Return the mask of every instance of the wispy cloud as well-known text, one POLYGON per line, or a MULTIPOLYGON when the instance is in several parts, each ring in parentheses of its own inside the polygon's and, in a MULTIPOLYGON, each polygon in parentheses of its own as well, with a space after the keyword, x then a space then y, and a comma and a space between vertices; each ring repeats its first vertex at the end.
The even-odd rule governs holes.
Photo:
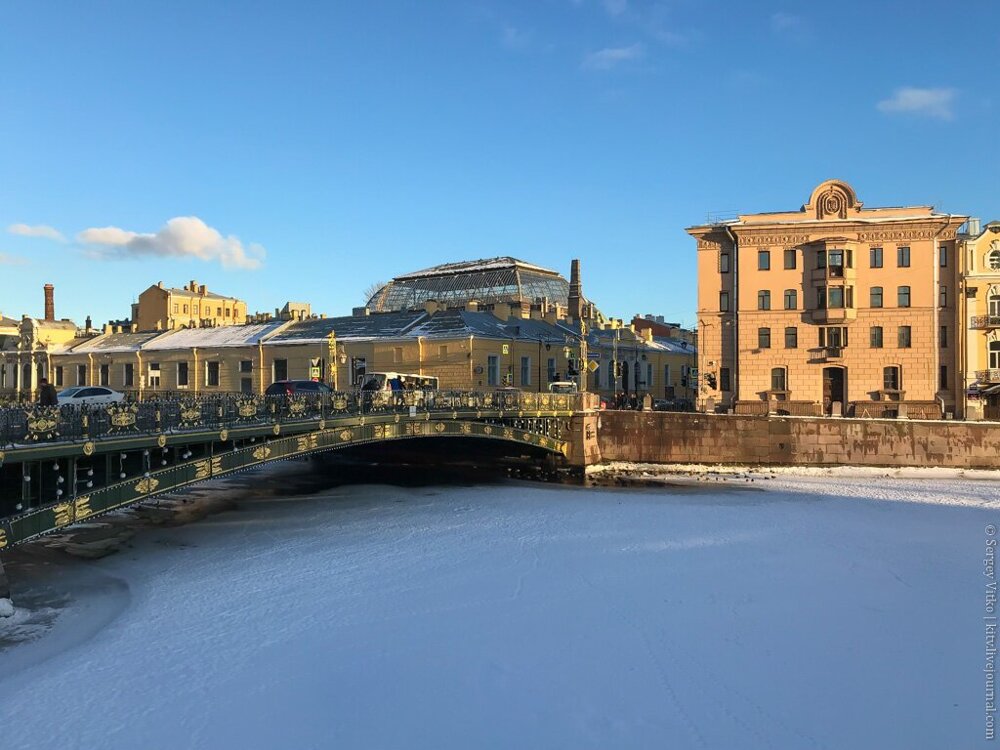
POLYGON ((625 47, 604 48, 586 55, 582 63, 582 68, 594 70, 609 70, 622 63, 639 59, 645 55, 645 49, 643 43, 636 43, 625 47))
POLYGON ((877 103, 877 109, 883 113, 894 114, 906 114, 944 120, 950 120, 954 119, 953 105, 957 92, 952 88, 934 88, 902 87, 894 91, 892 96, 877 103))
POLYGON ((613 16, 620 16, 629 10, 629 5, 628 0, 601 0, 606 12, 613 16))
POLYGON ((802 29, 804 24, 803 19, 796 15, 780 11, 772 14, 770 18, 771 29, 776 33, 781 33, 798 31, 802 29))
POLYGON ((533 31, 519 28, 509 24, 506 24, 502 26, 500 39, 502 46, 510 50, 521 51, 527 49, 532 43, 534 36, 533 31))
POLYGON ((44 238, 59 241, 66 241, 62 233, 52 227, 45 225, 29 225, 21 223, 17 223, 8 226, 7 231, 11 234, 22 236, 44 238))
POLYGON ((262 267, 265 250, 260 245, 252 244, 246 247, 235 235, 224 236, 196 216, 171 218, 157 233, 139 233, 115 227, 89 228, 77 234, 77 240, 88 248, 88 254, 94 258, 104 260, 134 259, 144 257, 160 257, 193 258, 208 262, 218 261, 226 268, 254 270, 262 267))
POLYGON ((28 263, 27 259, 22 257, 0 252, 0 265, 24 265, 28 263))

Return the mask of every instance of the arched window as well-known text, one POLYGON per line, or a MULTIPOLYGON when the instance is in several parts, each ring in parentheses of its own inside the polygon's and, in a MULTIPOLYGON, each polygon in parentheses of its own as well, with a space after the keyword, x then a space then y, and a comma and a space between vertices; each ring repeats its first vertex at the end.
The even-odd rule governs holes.
POLYGON ((991 317, 1000 316, 1000 293, 995 292, 990 294, 988 303, 989 307, 989 314, 991 317))
POLYGON ((778 367, 771 370, 771 391, 785 392, 787 388, 786 368, 782 367, 778 367))
POLYGON ((992 249, 987 256, 987 263, 990 269, 995 270, 1000 270, 1000 249, 992 249))

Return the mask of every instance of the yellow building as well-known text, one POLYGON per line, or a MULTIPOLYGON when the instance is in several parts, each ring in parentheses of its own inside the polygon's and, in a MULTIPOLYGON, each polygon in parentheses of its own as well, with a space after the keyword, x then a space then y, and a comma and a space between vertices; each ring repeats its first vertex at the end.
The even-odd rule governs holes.
POLYGON ((747 215, 686 230, 697 240, 700 403, 702 409, 721 405, 745 412, 779 411, 867 416, 900 415, 938 417, 944 412, 961 412, 956 305, 958 287, 957 230, 967 217, 938 213, 931 207, 865 208, 850 185, 830 179, 817 186, 801 210, 747 215))
POLYGON ((139 295, 138 302, 132 305, 132 322, 139 331, 166 330, 186 328, 231 325, 240 325, 247 322, 247 306, 244 301, 208 291, 207 287, 192 280, 186 288, 165 288, 162 282, 151 286, 139 295))
POLYGON ((959 320, 964 323, 960 354, 963 376, 960 383, 965 401, 965 416, 971 419, 1000 419, 1000 222, 991 222, 982 227, 977 219, 970 219, 965 231, 959 237, 959 257, 962 291, 959 297, 959 320))

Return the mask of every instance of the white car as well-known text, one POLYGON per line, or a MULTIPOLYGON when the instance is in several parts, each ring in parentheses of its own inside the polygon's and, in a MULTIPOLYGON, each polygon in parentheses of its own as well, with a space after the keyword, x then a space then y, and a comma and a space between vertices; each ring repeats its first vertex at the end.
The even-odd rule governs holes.
POLYGON ((106 387, 90 386, 68 388, 57 393, 59 406, 72 405, 84 405, 107 404, 119 402, 124 398, 123 394, 106 387))

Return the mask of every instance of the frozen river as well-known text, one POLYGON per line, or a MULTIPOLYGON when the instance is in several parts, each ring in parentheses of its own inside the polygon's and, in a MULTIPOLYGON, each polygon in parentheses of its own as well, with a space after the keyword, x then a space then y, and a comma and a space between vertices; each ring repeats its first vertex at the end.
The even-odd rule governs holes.
POLYGON ((97 561, 70 560, 27 571, 26 608, 1 627, 39 636, 0 651, 0 738, 10 748, 684 748, 757 749, 973 748, 984 746, 984 559, 987 525, 1000 523, 1000 481, 795 477, 658 489, 588 489, 520 483, 466 487, 341 486, 303 494, 288 491, 288 468, 225 483, 221 490, 239 498, 236 509, 191 525, 141 531, 128 549, 97 561))

